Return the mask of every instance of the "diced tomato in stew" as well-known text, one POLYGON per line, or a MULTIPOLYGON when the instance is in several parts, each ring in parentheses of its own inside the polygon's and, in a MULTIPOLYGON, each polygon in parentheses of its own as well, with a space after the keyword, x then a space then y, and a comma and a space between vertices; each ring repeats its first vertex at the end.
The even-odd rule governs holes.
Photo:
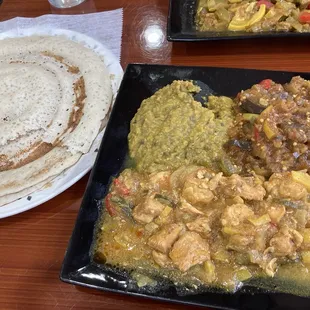
POLYGON ((310 24, 310 11, 304 11, 299 15, 299 19, 300 23, 306 23, 310 24))
POLYGON ((108 212, 110 216, 115 216, 117 214, 116 211, 111 202, 111 196, 113 195, 109 194, 108 194, 105 199, 105 205, 106 209, 108 212))
POLYGON ((260 6, 264 4, 266 7, 267 8, 269 9, 270 8, 273 6, 273 3, 269 2, 271 1, 265 0, 259 0, 257 3, 258 6, 260 6))
POLYGON ((127 188, 125 184, 118 179, 114 179, 114 182, 116 190, 122 195, 128 195, 130 194, 130 190, 127 188))
POLYGON ((270 88, 273 82, 271 79, 264 79, 266 80, 262 80, 260 83, 261 86, 267 90, 270 88))
POLYGON ((254 126, 254 136, 255 142, 257 142, 259 138, 259 132, 256 126, 254 126))

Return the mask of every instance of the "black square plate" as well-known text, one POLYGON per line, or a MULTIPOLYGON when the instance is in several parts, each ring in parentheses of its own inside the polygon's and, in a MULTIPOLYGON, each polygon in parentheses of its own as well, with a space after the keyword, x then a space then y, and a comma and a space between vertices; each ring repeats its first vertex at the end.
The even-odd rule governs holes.
POLYGON ((252 33, 240 31, 236 32, 231 31, 215 32, 201 32, 196 30, 195 21, 195 17, 199 0, 170 0, 167 30, 167 37, 168 41, 200 41, 221 40, 238 39, 261 38, 295 37, 309 37, 310 33, 284 32, 268 32, 252 33))
POLYGON ((253 310, 278 309, 310 309, 310 299, 287 294, 275 293, 249 286, 245 286, 233 295, 219 290, 195 295, 180 295, 174 287, 162 288, 153 292, 136 288, 129 276, 125 273, 104 265, 97 265, 92 258, 92 249, 96 224, 102 210, 102 200, 107 192, 111 178, 119 174, 126 159, 128 151, 127 138, 130 122, 137 111, 143 99, 149 97, 156 91, 177 79, 198 80, 205 83, 219 95, 234 96, 242 89, 246 89, 264 79, 269 78, 280 83, 288 82, 294 75, 300 75, 306 79, 310 79, 310 74, 255 70, 202 67, 190 67, 130 64, 127 68, 99 151, 95 165, 92 171, 69 245, 64 260, 60 276, 61 280, 69 283, 110 291, 153 298, 168 301, 229 309, 249 309, 253 310))

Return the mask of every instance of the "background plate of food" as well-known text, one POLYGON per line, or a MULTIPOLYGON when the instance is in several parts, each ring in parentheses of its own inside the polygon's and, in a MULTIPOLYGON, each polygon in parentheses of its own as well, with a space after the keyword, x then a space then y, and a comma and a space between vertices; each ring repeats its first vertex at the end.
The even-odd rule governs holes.
POLYGON ((30 28, 21 30, 13 30, 0 34, 1 43, 0 60, 2 82, 0 91, 2 99, 0 112, 1 116, 0 169, 0 218, 16 214, 30 209, 54 197, 75 183, 89 171, 94 163, 103 134, 123 73, 118 60, 104 45, 85 35, 72 31, 58 29, 30 28))
POLYGON ((167 37, 169 41, 199 41, 218 40, 239 39, 256 38, 299 37, 309 36, 310 28, 310 14, 308 10, 309 1, 275 1, 263 0, 259 1, 253 0, 232 1, 226 0, 170 0, 167 33, 167 37))
POLYGON ((199 67, 165 66, 132 64, 127 67, 87 188, 63 264, 60 277, 64 282, 133 295, 146 296, 156 299, 228 309, 306 309, 309 305, 309 297, 310 229, 309 200, 310 182, 308 157, 310 93, 310 74, 257 70, 199 67))

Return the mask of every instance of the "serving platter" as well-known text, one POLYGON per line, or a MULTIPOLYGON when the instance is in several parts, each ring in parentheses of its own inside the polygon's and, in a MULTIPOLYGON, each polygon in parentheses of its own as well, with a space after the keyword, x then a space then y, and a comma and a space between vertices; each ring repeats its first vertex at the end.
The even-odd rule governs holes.
POLYGON ((197 31, 195 24, 195 17, 199 0, 170 0, 167 27, 167 37, 168 41, 184 41, 188 42, 193 41, 207 41, 222 40, 243 39, 266 38, 274 39, 275 38, 286 37, 290 38, 297 37, 309 37, 310 33, 282 32, 267 32, 251 33, 243 31, 239 31, 235 32, 231 31, 213 32, 203 32, 197 31))
POLYGON ((278 293, 276 285, 272 285, 268 289, 245 285, 235 293, 229 293, 219 289, 207 290, 203 293, 191 294, 185 289, 179 289, 172 284, 160 286, 154 289, 138 288, 127 272, 115 269, 108 265, 96 263, 93 259, 93 248, 97 222, 103 210, 102 201, 108 190, 111 179, 119 174, 126 163, 128 158, 128 146, 127 139, 130 123, 142 101, 150 96, 159 89, 176 80, 188 80, 201 81, 210 87, 215 94, 233 97, 242 89, 246 89, 258 82, 268 78, 280 83, 288 82, 294 76, 299 75, 306 79, 310 79, 310 74, 306 73, 286 72, 258 70, 203 67, 189 67, 131 64, 127 68, 101 144, 94 168, 91 174, 74 229, 64 260, 60 275, 61 280, 71 284, 80 285, 97 289, 145 297, 172 302, 213 307, 224 309, 310 309, 310 299, 289 294, 278 293))
MULTIPOLYGON (((10 216, 26 211, 39 205, 51 199, 64 191, 83 177, 92 167, 96 157, 105 128, 103 128, 94 141, 89 152, 83 155, 76 164, 63 172, 43 186, 36 188, 34 192, 20 199, 0 207, 0 218, 4 218, 10 216)), ((110 75, 111 85, 113 93, 113 101, 114 101, 123 75, 123 71, 118 59, 113 54, 105 45, 97 41, 92 38, 80 33, 72 31, 60 29, 40 28, 30 28, 26 29, 13 29, 7 32, 0 33, 0 39, 20 37, 36 35, 64 36, 91 49, 102 57, 110 75)), ((105 120, 105 126, 108 116, 108 114, 105 120)))

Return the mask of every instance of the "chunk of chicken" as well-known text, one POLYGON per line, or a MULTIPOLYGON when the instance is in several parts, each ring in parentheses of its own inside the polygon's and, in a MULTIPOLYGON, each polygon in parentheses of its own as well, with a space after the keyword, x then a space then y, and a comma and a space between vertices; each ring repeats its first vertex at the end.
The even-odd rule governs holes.
POLYGON ((119 183, 123 184, 123 188, 129 190, 131 195, 133 195, 145 188, 146 180, 147 180, 145 176, 132 169, 125 169, 118 178, 114 180, 114 190, 115 189, 119 186, 115 186, 118 183, 119 183), (119 182, 115 183, 116 180, 120 181, 119 182))
POLYGON ((184 228, 183 224, 172 224, 164 226, 159 232, 158 232, 152 236, 148 239, 148 245, 152 248, 158 251, 163 253, 167 253, 170 249, 181 233, 184 229, 184 228))
POLYGON ((274 223, 279 223, 285 214, 286 212, 286 208, 284 206, 272 205, 274 206, 270 206, 267 210, 269 216, 273 224, 274 223))
POLYGON ((223 177, 223 173, 219 173, 217 174, 213 177, 210 180, 208 184, 209 189, 212 191, 213 191, 218 187, 220 182, 223 177))
POLYGON ((290 173, 283 174, 279 174, 275 173, 270 177, 269 181, 265 182, 264 186, 269 194, 274 198, 281 199, 285 198, 295 200, 304 200, 307 196, 308 193, 306 188, 303 185, 292 180, 290 173))
POLYGON ((229 177, 223 177, 220 181, 219 188, 218 186, 219 193, 229 197, 234 196, 239 196, 245 199, 250 200, 257 200, 262 201, 266 193, 266 192, 262 185, 258 181, 258 179, 251 177, 242 177, 238 175, 234 174, 229 177))
POLYGON ((206 240, 201 237, 198 233, 194 232, 186 232, 176 241, 169 255, 174 264, 183 272, 187 271, 188 269, 197 264, 200 264, 207 260, 210 260, 210 255, 209 246, 206 240))
POLYGON ((300 247, 303 241, 303 238, 301 234, 295 230, 286 228, 282 228, 270 241, 270 246, 274 248, 274 253, 273 251, 274 256, 288 256, 293 255, 298 247, 300 247))
POLYGON ((270 260, 264 264, 263 268, 268 276, 273 277, 275 274, 277 270, 277 258, 274 258, 270 260))
POLYGON ((309 217, 308 211, 303 209, 299 209, 295 211, 294 217, 297 222, 297 227, 296 227, 299 231, 304 229, 305 228, 308 221, 309 217))
POLYGON ((232 202, 236 204, 241 203, 239 204, 244 204, 244 200, 239 196, 236 196, 232 198, 232 202))
POLYGON ((249 253, 250 261, 255 264, 259 265, 266 273, 268 276, 273 277, 277 270, 277 258, 271 257, 273 256, 268 253, 264 254, 256 250, 251 250, 249 253))
POLYGON ((280 228, 291 229, 297 229, 297 221, 290 213, 286 213, 282 218, 278 225, 280 228))
POLYGON ((294 243, 297 248, 299 248, 303 242, 303 236, 296 230, 291 230, 290 232, 292 236, 293 240, 294 243))
POLYGON ((293 241, 291 235, 288 233, 282 231, 278 233, 270 240, 270 246, 274 248, 274 255, 277 256, 284 256, 289 255, 294 253, 295 249, 293 241))
POLYGON ((151 222, 158 216, 159 216, 166 206, 154 198, 156 194, 150 194, 145 200, 145 201, 136 206, 133 210, 132 215, 134 219, 138 222, 143 224, 147 224, 151 222))
POLYGON ((181 199, 179 208, 182 212, 187 213, 193 215, 203 215, 204 213, 191 205, 191 204, 187 202, 183 199, 181 199))
POLYGON ((253 236, 248 236, 240 235, 236 234, 238 235, 233 235, 230 237, 227 245, 226 248, 230 250, 234 250, 238 252, 244 252, 246 251, 248 246, 253 242, 253 236))
POLYGON ((190 204, 204 203, 206 204, 212 201, 214 197, 214 195, 210 189, 208 187, 208 180, 201 180, 197 179, 196 178, 197 182, 189 182, 189 181, 185 183, 182 193, 183 198, 187 200, 190 204))
POLYGON ((221 218, 221 222, 223 226, 236 226, 243 222, 254 215, 254 213, 249 207, 244 204, 234 204, 226 207, 223 213, 221 218))
POLYGON ((210 226, 209 225, 209 219, 206 217, 203 216, 199 217, 193 221, 186 224, 187 228, 191 231, 195 231, 199 233, 203 233, 206 234, 210 232, 211 230, 210 226))
POLYGON ((171 173, 170 171, 160 171, 162 172, 152 173, 150 176, 149 181, 149 189, 157 191, 164 190, 169 190, 170 186, 169 180, 171 173))
POLYGON ((263 226, 258 228, 255 233, 254 243, 253 244, 253 248, 262 252, 266 249, 266 244, 268 235, 268 231, 266 226, 268 226, 268 223, 267 225, 263 225, 263 226))
POLYGON ((174 189, 182 189, 186 180, 191 177, 197 175, 198 171, 200 171, 203 169, 202 168, 198 166, 191 165, 189 166, 182 166, 176 170, 171 174, 170 181, 170 187, 174 189))
POLYGON ((153 252, 152 250, 152 256, 155 262, 160 266, 164 268, 168 268, 173 266, 171 265, 173 265, 171 260, 167 255, 160 252, 154 250, 153 252))

